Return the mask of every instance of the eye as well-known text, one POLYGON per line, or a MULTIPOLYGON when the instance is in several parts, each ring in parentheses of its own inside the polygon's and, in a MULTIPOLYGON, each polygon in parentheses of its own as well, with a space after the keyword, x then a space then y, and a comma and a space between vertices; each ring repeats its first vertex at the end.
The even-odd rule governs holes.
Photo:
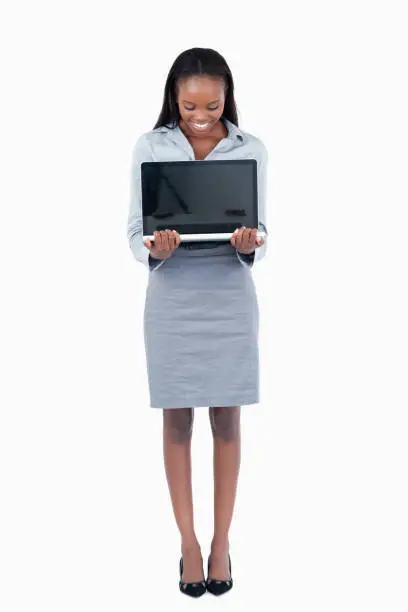
POLYGON ((193 111, 194 109, 195 108, 191 108, 184 106, 184 109, 188 111, 193 111))
POLYGON ((217 110, 219 107, 219 105, 218 105, 214 107, 208 107, 208 110, 213 111, 217 110))

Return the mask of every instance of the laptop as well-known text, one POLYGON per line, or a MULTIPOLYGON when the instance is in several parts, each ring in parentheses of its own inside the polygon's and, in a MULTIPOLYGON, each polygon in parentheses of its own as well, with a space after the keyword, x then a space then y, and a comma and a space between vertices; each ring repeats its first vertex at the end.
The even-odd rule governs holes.
MULTIPOLYGON (((142 162, 141 167, 143 229, 143 239, 154 240, 154 231, 173 229, 179 233, 182 241, 195 241, 230 240, 233 232, 239 227, 258 228, 258 218, 257 163, 255 159, 238 160, 142 162)), ((258 235, 264 237, 265 232, 258 231, 258 235)))

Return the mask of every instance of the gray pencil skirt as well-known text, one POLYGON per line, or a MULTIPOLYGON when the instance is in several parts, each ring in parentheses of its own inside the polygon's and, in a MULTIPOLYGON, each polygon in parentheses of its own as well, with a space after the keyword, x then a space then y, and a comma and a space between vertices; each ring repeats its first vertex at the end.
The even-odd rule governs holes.
POLYGON ((247 405, 259 403, 259 349, 258 345, 259 315, 257 296, 251 270, 240 262, 232 245, 228 243, 211 249, 186 250, 178 248, 168 260, 156 270, 149 273, 144 312, 144 336, 151 408, 173 408, 247 405))

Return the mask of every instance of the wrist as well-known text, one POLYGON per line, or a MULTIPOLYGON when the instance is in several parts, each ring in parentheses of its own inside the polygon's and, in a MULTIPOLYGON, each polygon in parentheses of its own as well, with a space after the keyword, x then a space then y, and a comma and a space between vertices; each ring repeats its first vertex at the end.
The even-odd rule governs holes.
POLYGON ((165 257, 158 256, 153 254, 151 250, 150 252, 150 255, 153 259, 158 260, 159 260, 167 259, 166 255, 165 257))
POLYGON ((245 255, 253 255, 255 253, 255 249, 251 251, 242 251, 237 249, 238 253, 245 255))

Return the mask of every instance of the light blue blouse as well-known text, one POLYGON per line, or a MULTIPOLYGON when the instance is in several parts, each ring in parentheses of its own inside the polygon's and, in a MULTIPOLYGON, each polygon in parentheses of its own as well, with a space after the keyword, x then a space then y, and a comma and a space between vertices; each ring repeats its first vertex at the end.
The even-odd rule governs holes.
MULTIPOLYGON (((195 160, 194 150, 179 126, 173 128, 164 126, 142 134, 137 141, 133 149, 132 156, 130 199, 127 234, 130 248, 136 260, 145 264, 150 271, 154 271, 168 260, 152 259, 148 248, 143 244, 143 233, 141 195, 141 163, 145 161, 188 161, 195 160)), ((240 129, 234 123, 222 118, 228 130, 228 136, 221 140, 204 160, 241 159, 251 158, 257 160, 258 190, 258 229, 265 232, 264 245, 257 247, 253 255, 247 255, 236 252, 241 263, 245 266, 252 267, 253 263, 263 258, 266 251, 268 240, 268 232, 266 222, 266 204, 267 166, 268 156, 266 147, 260 139, 240 129)))

